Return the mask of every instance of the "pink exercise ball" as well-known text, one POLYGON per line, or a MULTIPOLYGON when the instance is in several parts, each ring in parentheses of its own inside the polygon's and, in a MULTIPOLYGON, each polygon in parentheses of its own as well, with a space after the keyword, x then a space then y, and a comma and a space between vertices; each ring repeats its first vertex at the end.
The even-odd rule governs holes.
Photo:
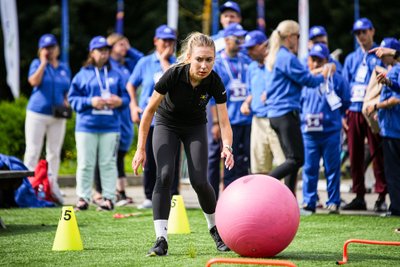
POLYGON ((300 213, 296 198, 288 188, 278 180, 272 177, 264 175, 248 175, 238 179, 229 185, 222 193, 217 203, 216 212, 216 224, 220 235, 222 239, 229 248, 242 256, 249 257, 272 257, 284 250, 291 242, 295 236, 299 225, 300 213))

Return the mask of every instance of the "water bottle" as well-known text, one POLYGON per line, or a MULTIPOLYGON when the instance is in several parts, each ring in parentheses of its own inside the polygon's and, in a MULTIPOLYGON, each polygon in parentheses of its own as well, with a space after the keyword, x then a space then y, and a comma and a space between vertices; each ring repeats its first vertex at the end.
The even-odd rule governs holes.
POLYGON ((39 184, 38 188, 37 197, 40 200, 45 200, 45 195, 44 188, 43 184, 39 184))

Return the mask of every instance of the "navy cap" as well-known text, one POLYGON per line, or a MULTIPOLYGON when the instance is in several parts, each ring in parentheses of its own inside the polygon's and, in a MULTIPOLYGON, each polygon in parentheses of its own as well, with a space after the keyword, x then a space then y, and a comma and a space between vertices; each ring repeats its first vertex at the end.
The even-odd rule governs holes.
POLYGON ((103 48, 105 47, 110 48, 110 47, 107 42, 105 37, 101 36, 97 36, 91 39, 89 46, 89 50, 91 51, 95 49, 103 48))
POLYGON ((241 10, 238 4, 239 3, 237 3, 233 1, 229 1, 225 2, 222 6, 221 4, 219 11, 220 9, 220 13, 222 13, 226 10, 232 10, 236 12, 240 15, 241 14, 241 10))
POLYGON ((166 25, 162 25, 158 27, 155 32, 155 38, 162 39, 171 39, 176 40, 176 34, 174 30, 166 25))
POLYGON ((329 59, 330 55, 330 53, 328 47, 324 44, 320 43, 316 43, 318 44, 313 45, 309 53, 309 56, 314 56, 318 57, 322 59, 329 59))
POLYGON ((386 37, 388 38, 384 38, 380 44, 380 47, 382 47, 394 49, 397 51, 400 51, 400 43, 398 39, 391 37, 386 37))
POLYGON ((247 31, 243 29, 243 27, 238 23, 230 23, 224 30, 224 37, 232 36, 241 37, 246 35, 247 31))
POLYGON ((53 34, 43 34, 39 40, 38 45, 39 48, 43 48, 51 46, 58 45, 56 38, 53 34))
POLYGON ((361 30, 365 30, 374 28, 372 23, 369 19, 364 17, 357 20, 353 25, 353 32, 361 30))
POLYGON ((261 44, 267 41, 268 39, 267 37, 262 31, 258 30, 255 30, 248 32, 245 38, 245 42, 240 46, 246 48, 252 47, 256 45, 261 44))
POLYGON ((322 26, 314 26, 310 28, 309 33, 309 39, 311 40, 315 38, 315 37, 322 36, 327 36, 327 33, 324 27, 322 26))

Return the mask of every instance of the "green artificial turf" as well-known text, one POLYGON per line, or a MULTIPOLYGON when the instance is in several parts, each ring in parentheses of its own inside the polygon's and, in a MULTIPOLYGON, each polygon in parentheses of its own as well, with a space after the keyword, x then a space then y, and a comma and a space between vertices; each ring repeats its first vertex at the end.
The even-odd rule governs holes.
MULTIPOLYGON (((152 246, 155 239, 151 211, 139 211, 133 208, 123 207, 111 212, 96 212, 93 207, 88 211, 75 213, 83 243, 84 251, 69 251, 61 252, 51 251, 62 208, 33 209, 0 209, 0 216, 6 225, 8 229, 0 229, 0 266, 175 266, 204 266, 208 260, 214 257, 240 257, 233 252, 221 253, 216 251, 213 241, 208 233, 205 220, 201 210, 195 209, 187 209, 192 234, 185 235, 169 235, 169 255, 165 257, 145 257, 147 250, 152 246), (115 219, 111 216, 115 213, 130 213, 132 212, 143 212, 139 216, 120 219, 115 219)), ((394 229, 400 227, 400 220, 394 217, 386 218, 374 216, 327 215, 319 214, 301 218, 300 226, 295 238, 288 248, 272 259, 277 260, 288 260, 299 266, 335 266, 335 262, 342 259, 342 249, 344 242, 348 239, 367 239, 391 241, 400 241, 400 234, 395 233, 394 229)), ((400 247, 351 244, 349 248, 349 262, 346 266, 400 266, 400 247)), ((216 264, 212 266, 243 266, 245 265, 216 264)))

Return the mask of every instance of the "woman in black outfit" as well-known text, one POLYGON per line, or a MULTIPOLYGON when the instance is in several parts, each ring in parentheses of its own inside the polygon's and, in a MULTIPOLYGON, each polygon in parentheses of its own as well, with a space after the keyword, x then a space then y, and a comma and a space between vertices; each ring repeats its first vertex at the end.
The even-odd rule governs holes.
POLYGON ((215 242, 219 251, 228 251, 229 249, 223 242, 219 235, 215 225, 215 217, 216 199, 214 191, 207 179, 207 158, 208 158, 206 121, 206 106, 210 98, 214 97, 216 103, 223 144, 221 157, 225 159, 225 168, 232 169, 234 162, 232 151, 232 132, 226 108, 226 92, 219 76, 212 70, 215 58, 215 44, 209 36, 197 32, 189 35, 184 42, 181 54, 177 64, 168 69, 155 86, 154 92, 144 112, 139 130, 137 150, 133 159, 132 166, 136 174, 138 169, 146 161, 145 145, 150 125, 156 111, 155 122, 153 137, 153 148, 157 169, 157 179, 153 194, 153 216, 156 235, 157 239, 154 245, 148 252, 147 256, 160 256, 167 255, 168 246, 167 241, 167 228, 171 202, 170 187, 174 176, 175 156, 179 152, 177 148, 179 141, 183 143, 187 158, 189 175, 191 183, 198 196, 199 202, 207 221, 209 231, 215 242))

